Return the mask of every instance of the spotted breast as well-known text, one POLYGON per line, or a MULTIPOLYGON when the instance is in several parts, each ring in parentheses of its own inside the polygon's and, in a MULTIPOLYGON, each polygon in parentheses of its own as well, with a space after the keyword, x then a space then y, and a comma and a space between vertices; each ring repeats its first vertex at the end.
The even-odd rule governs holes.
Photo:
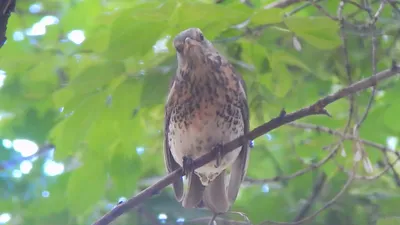
MULTIPOLYGON (((209 152, 214 146, 226 143, 244 134, 244 124, 238 99, 240 95, 237 85, 228 84, 231 78, 233 84, 236 80, 222 73, 214 74, 214 72, 204 71, 209 73, 194 81, 186 81, 176 82, 172 88, 176 88, 175 97, 177 106, 171 111, 171 120, 169 126, 169 138, 168 143, 171 149, 175 161, 181 166, 183 166, 183 157, 186 156, 195 159, 209 152), (219 78, 220 82, 215 82, 219 78), (196 86, 196 89, 190 87, 196 86)), ((222 158, 219 167, 216 167, 216 159, 203 166, 194 171, 200 178, 202 184, 206 186, 212 181, 236 159, 241 149, 241 147, 229 153, 222 158)), ((203 71, 191 71, 199 73, 203 71)))

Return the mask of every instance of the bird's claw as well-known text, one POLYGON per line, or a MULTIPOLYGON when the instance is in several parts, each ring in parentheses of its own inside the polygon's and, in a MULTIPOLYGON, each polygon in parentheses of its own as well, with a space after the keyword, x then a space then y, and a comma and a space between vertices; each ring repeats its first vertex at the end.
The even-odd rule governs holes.
POLYGON ((184 156, 183 159, 183 171, 186 176, 187 176, 193 171, 194 161, 191 157, 187 156, 184 156))
POLYGON ((221 144, 216 144, 212 149, 212 151, 216 151, 216 159, 215 159, 216 161, 215 168, 218 168, 220 166, 222 158, 223 157, 222 154, 223 145, 221 144))
POLYGON ((251 148, 255 147, 254 146, 254 141, 252 140, 251 139, 248 143, 248 147, 251 148))
POLYGON ((202 200, 197 204, 196 208, 204 208, 205 206, 204 201, 202 200))
POLYGON ((122 200, 119 200, 117 204, 118 205, 120 205, 124 203, 126 201, 122 200))

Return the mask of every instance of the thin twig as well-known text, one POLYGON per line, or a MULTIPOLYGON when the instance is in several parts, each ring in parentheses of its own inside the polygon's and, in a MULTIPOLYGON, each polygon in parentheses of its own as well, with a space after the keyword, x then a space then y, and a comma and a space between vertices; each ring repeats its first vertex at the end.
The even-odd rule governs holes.
POLYGON ((264 9, 277 8, 285 8, 293 4, 299 3, 300 2, 305 0, 279 0, 277 1, 276 1, 265 6, 264 5, 264 9))
POLYGON ((309 0, 310 3, 315 7, 323 14, 329 18, 335 21, 336 21, 340 20, 336 17, 329 14, 331 13, 328 12, 314 0, 309 0))
MULTIPOLYGON (((362 1, 364 2, 364 6, 361 5, 356 3, 356 2, 348 0, 345 1, 359 8, 360 9, 353 13, 348 15, 349 20, 350 19, 356 17, 359 13, 363 12, 367 12, 370 16, 372 12, 372 11, 368 0, 362 1)), ((372 4, 376 4, 375 3, 381 0, 374 0, 370 3, 372 4)))
MULTIPOLYGON (((392 163, 388 162, 388 164, 393 174, 393 178, 396 183, 399 188, 400 186, 400 177, 398 173, 394 167, 395 163, 400 159, 400 157, 397 156, 396 161, 392 163)), ((386 161, 389 161, 388 153, 386 151, 384 154, 386 161)))
POLYGON ((284 222, 268 221, 264 221, 258 225, 299 225, 310 221, 313 219, 323 211, 330 207, 333 204, 337 201, 337 199, 341 197, 345 192, 351 184, 354 179, 354 172, 348 179, 340 191, 329 201, 322 207, 311 215, 299 221, 293 222, 284 222))
POLYGON ((290 126, 296 128, 307 129, 314 130, 318 132, 322 132, 334 135, 342 138, 348 140, 353 140, 353 141, 357 140, 366 145, 377 149, 383 152, 390 152, 396 154, 396 156, 400 156, 400 151, 393 150, 383 145, 373 142, 367 140, 359 139, 357 137, 347 134, 325 127, 312 124, 303 123, 297 122, 293 122, 288 124, 290 126))
POLYGON ((326 163, 335 156, 338 150, 338 148, 332 148, 327 156, 318 162, 307 167, 303 169, 297 171, 289 175, 283 176, 276 176, 272 178, 262 179, 245 178, 247 179, 245 180, 253 184, 261 184, 270 182, 283 181, 289 180, 302 175, 308 172, 316 169, 320 167, 326 163))
MULTIPOLYGON (((347 41, 347 36, 346 36, 344 31, 345 25, 345 21, 343 16, 343 12, 345 4, 345 0, 341 0, 339 4, 338 11, 338 18, 340 22, 340 36, 342 43, 343 56, 345 65, 345 69, 348 81, 348 84, 351 85, 353 81, 351 76, 352 72, 351 71, 350 62, 348 54, 347 41)), ((347 123, 344 129, 344 133, 346 133, 351 123, 354 111, 354 104, 355 106, 354 98, 353 94, 350 94, 349 99, 350 101, 349 114, 347 123)))
MULTIPOLYGON (((375 33, 376 27, 376 23, 382 11, 386 1, 382 1, 379 8, 373 17, 371 13, 369 13, 369 14, 372 21, 371 26, 373 30, 372 33, 372 52, 371 56, 372 60, 372 66, 373 74, 377 73, 376 68, 376 63, 377 65, 376 56, 376 52, 377 42, 375 33)), ((373 88, 368 104, 364 113, 360 120, 357 122, 354 128, 353 135, 357 137, 359 132, 358 131, 361 126, 362 123, 364 122, 368 115, 369 111, 371 108, 375 97, 377 84, 375 84, 371 87, 373 88)), ((364 167, 368 172, 372 172, 372 166, 367 154, 359 141, 356 141, 357 151, 355 156, 356 158, 358 153, 360 157, 360 161, 362 159, 364 163, 364 167)), ((369 7, 369 5, 366 6, 369 7)))
POLYGON ((400 4, 399 2, 396 2, 392 0, 387 0, 394 10, 399 14, 400 14, 400 10, 398 6, 396 5, 399 4, 400 4))
MULTIPOLYGON (((371 15, 372 15, 371 12, 370 7, 366 5, 367 6, 362 6, 362 5, 354 1, 348 0, 346 0, 346 2, 359 8, 360 11, 365 11, 369 13, 371 15)), ((369 0, 365 1, 368 5, 368 1, 369 0)))
POLYGON ((289 141, 291 146, 290 147, 292 152, 296 159, 297 160, 300 162, 305 165, 310 165, 310 163, 305 160, 297 153, 296 148, 296 144, 295 144, 293 139, 290 139, 289 141))
POLYGON ((381 13, 382 13, 384 6, 386 3, 386 1, 384 0, 382 0, 380 5, 377 11, 373 17, 371 23, 372 24, 376 24, 376 23, 379 18, 381 13))
POLYGON ((300 221, 302 219, 306 216, 311 208, 311 207, 315 202, 318 196, 321 192, 326 180, 326 175, 325 173, 321 173, 317 178, 315 182, 314 183, 311 195, 310 196, 299 212, 294 220, 294 222, 300 221))
MULTIPOLYGON (((387 164, 385 168, 381 172, 376 175, 372 176, 363 176, 355 175, 355 179, 372 180, 376 179, 383 175, 388 169, 392 169, 393 173, 394 171, 394 175, 396 178, 397 173, 393 167, 393 165, 397 162, 400 157, 400 152, 395 150, 392 150, 385 146, 369 141, 361 139, 360 139, 356 136, 354 136, 342 133, 338 131, 325 127, 311 124, 307 124, 303 123, 293 122, 288 125, 296 128, 307 129, 309 129, 314 130, 318 132, 323 132, 337 136, 347 140, 351 140, 356 141, 375 148, 381 150, 386 157, 386 153, 390 152, 394 153, 397 157, 397 158, 393 163, 387 162, 387 164)), ((343 167, 337 164, 337 165, 342 171, 346 172, 343 167)))
MULTIPOLYGON (((360 180, 365 180, 372 181, 377 179, 384 175, 389 169, 393 168, 393 167, 400 159, 400 157, 396 157, 396 158, 392 163, 388 162, 387 161, 387 166, 386 164, 384 169, 383 167, 383 170, 376 174, 371 176, 359 175, 355 174, 355 179, 360 180)), ((336 161, 336 164, 340 170, 344 172, 349 174, 350 172, 346 170, 343 166, 339 165, 336 161)))
POLYGON ((394 36, 394 37, 391 43, 387 49, 385 50, 385 54, 388 56, 390 56, 391 51, 395 48, 396 44, 400 38, 400 29, 398 30, 394 36))
MULTIPOLYGON (((310 1, 307 2, 302 5, 298 7, 297 7, 291 11, 285 14, 285 17, 287 17, 291 16, 304 9, 311 5, 312 5, 310 1)), ((316 0, 315 3, 317 3, 323 0, 316 0)))

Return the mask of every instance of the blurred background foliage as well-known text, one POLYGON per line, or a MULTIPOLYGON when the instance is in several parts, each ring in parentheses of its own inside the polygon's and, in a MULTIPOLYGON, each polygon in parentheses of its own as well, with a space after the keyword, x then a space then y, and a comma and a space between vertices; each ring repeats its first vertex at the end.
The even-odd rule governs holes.
MULTIPOLYGON (((310 104, 320 98, 349 84, 346 73, 338 22, 326 16, 327 12, 335 17, 339 4, 338 0, 317 1, 322 10, 305 0, 280 8, 262 9, 273 0, 253 0, 249 1, 229 0, 216 2, 209 0, 148 0, 20 0, 9 20, 7 32, 8 40, 0 50, 0 155, 2 161, 0 175, 0 224, 78 225, 92 223, 114 207, 118 201, 132 196, 161 178, 165 173, 162 151, 164 105, 170 79, 176 68, 175 53, 171 41, 178 32, 189 27, 199 27, 205 35, 234 65, 246 80, 251 114, 251 129, 278 115, 282 107, 290 112, 310 104)), ((248 177, 232 210, 244 212, 254 224, 266 220, 293 221, 308 202, 318 178, 325 177, 322 187, 310 210, 315 212, 342 189, 353 159, 353 142, 345 141, 338 155, 322 166, 294 179, 263 183, 261 179, 290 174, 326 157, 328 153, 325 147, 337 142, 338 138, 323 133, 285 126, 255 140, 251 154, 248 177)), ((400 191, 395 172, 400 170, 400 164, 376 180, 357 179, 333 206, 320 214, 311 224, 332 225, 399 224, 400 191)), ((343 13, 348 22, 357 25, 344 27, 353 82, 372 75, 372 33, 377 37, 377 72, 391 67, 391 59, 400 59, 400 11, 395 7, 398 2, 392 1, 394 5, 386 4, 381 13, 375 31, 361 24, 370 21, 369 15, 354 4, 346 3, 343 13)), ((400 135, 399 105, 400 84, 396 77, 380 83, 373 105, 360 129, 360 137, 395 149, 400 135)), ((184 209, 175 200, 169 187, 137 208, 117 219, 113 224, 181 224, 189 220, 209 216, 209 212, 199 209, 184 209)), ((349 117, 349 99, 341 99, 327 108, 333 117, 312 116, 300 121, 343 131, 349 117)), ((359 175, 373 176, 382 171, 384 155, 377 149, 365 147, 375 172, 368 174, 361 166, 358 171, 359 175)), ((361 117, 367 106, 371 93, 369 89, 356 95, 354 119, 361 117)), ((371 0, 371 11, 375 14, 381 1, 371 0)), ((238 216, 226 215, 238 220, 244 220, 238 216)))

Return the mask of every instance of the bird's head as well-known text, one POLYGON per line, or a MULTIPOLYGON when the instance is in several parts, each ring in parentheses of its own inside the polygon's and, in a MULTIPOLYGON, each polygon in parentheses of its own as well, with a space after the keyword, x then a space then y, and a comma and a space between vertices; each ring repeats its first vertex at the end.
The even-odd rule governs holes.
POLYGON ((182 62, 195 63, 204 63, 205 56, 209 53, 214 52, 214 48, 211 43, 204 36, 202 32, 199 28, 190 28, 181 32, 174 38, 173 43, 178 55, 178 60, 182 62))

